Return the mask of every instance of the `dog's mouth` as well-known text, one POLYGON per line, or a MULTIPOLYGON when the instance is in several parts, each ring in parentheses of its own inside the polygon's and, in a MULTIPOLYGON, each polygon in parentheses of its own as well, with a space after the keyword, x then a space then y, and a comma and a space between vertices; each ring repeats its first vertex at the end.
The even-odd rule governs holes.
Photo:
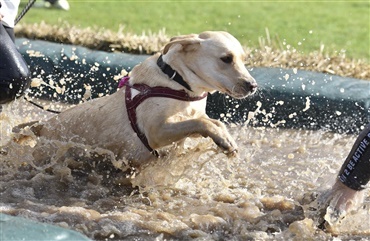
POLYGON ((230 90, 227 89, 225 92, 234 98, 238 99, 242 99, 252 95, 256 93, 257 89, 257 84, 254 82, 246 82, 242 85, 234 85, 232 89, 230 90))
MULTIPOLYGON (((236 82, 236 84, 225 84, 221 84, 224 82, 220 81, 205 81, 209 79, 207 79, 203 80, 211 86, 212 86, 216 92, 216 90, 222 93, 227 94, 236 99, 242 99, 254 94, 257 90, 258 85, 257 85, 256 81, 252 78, 238 78, 236 82)), ((194 71, 192 73, 196 74, 194 71)))

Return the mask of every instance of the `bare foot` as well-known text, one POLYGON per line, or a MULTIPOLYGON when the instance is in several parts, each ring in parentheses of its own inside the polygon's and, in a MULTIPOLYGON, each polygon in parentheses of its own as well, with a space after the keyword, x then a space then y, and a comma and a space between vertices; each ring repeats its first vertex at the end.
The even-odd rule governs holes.
POLYGON ((348 187, 338 180, 337 180, 331 189, 321 195, 318 199, 318 203, 319 207, 323 212, 325 221, 331 226, 336 224, 342 220, 346 215, 352 211, 356 211, 363 202, 365 195, 364 196, 365 191, 357 191, 352 189, 348 187), (322 210, 326 208, 326 211, 322 210))

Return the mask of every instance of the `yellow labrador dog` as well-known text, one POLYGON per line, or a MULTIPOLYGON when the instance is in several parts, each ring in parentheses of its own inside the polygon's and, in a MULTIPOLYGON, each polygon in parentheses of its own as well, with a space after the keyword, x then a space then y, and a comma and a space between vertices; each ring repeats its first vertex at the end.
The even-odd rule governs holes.
POLYGON ((174 143, 178 143, 190 136, 199 135, 212 138, 215 143, 227 154, 234 154, 237 150, 237 145, 228 132, 224 124, 217 120, 210 119, 205 112, 207 94, 217 91, 227 94, 235 98, 244 98, 256 92, 257 84, 245 67, 243 61, 246 56, 238 40, 226 32, 218 32, 208 31, 200 34, 194 34, 175 37, 165 46, 163 52, 150 57, 140 64, 134 67, 129 77, 123 78, 120 83, 120 89, 114 94, 87 102, 67 110, 45 122, 37 124, 37 135, 64 141, 74 141, 95 147, 104 148, 113 152, 118 159, 125 159, 138 166, 156 158, 157 151, 169 146, 174 143))

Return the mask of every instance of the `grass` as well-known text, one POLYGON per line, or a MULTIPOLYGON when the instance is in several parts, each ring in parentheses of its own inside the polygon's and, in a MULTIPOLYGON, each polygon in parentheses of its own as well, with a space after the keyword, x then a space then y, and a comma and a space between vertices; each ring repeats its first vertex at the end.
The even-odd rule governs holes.
MULTIPOLYGON (((143 31, 156 33, 164 29, 169 36, 200 32, 206 30, 224 30, 233 34, 243 45, 253 48, 259 47, 259 38, 266 35, 266 29, 268 29, 272 39, 276 44, 297 49, 300 53, 307 54, 320 49, 320 45, 324 44, 326 51, 344 53, 350 58, 366 60, 368 62, 370 58, 370 11, 370 1, 247 1, 124 1, 114 0, 108 1, 94 0, 69 0, 71 8, 68 12, 52 9, 31 9, 22 20, 22 24, 40 23, 42 20, 48 24, 59 24, 64 21, 79 28, 85 28, 95 26, 100 29, 118 31, 123 25, 125 31, 140 35, 143 31)), ((21 7, 25 5, 26 0, 22 0, 21 7)))

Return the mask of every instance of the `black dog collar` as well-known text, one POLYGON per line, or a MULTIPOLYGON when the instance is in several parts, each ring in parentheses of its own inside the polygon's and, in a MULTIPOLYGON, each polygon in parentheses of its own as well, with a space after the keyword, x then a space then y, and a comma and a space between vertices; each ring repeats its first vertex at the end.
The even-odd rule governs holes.
POLYGON ((181 75, 171 68, 172 67, 163 61, 162 55, 161 54, 157 61, 157 64, 159 67, 170 79, 175 81, 187 89, 191 91, 192 91, 191 88, 187 82, 185 82, 181 75))

